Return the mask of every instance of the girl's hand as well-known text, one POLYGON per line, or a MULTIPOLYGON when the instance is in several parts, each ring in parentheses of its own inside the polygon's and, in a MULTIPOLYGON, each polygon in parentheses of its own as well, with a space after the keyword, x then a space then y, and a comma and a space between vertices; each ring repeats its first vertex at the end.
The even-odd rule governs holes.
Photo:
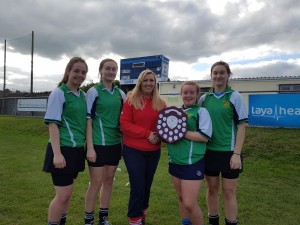
POLYGON ((66 167, 66 162, 64 157, 61 153, 59 154, 54 154, 53 163, 55 168, 62 169, 62 168, 66 167))
POLYGON ((96 162, 96 157, 97 159, 96 153, 94 149, 95 148, 91 148, 87 150, 87 155, 86 156, 87 160, 93 163, 96 162))
POLYGON ((231 158, 230 163, 230 168, 233 169, 240 169, 241 167, 241 156, 240 154, 236 154, 234 153, 231 158))

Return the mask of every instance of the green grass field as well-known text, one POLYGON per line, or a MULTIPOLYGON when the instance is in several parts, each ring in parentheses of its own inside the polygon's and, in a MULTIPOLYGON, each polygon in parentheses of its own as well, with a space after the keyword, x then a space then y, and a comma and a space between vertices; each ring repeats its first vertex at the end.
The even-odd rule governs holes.
MULTIPOLYGON (((282 225, 295 225, 300 224, 300 129, 264 128, 247 127, 246 142, 244 146, 244 171, 240 177, 238 191, 239 215, 239 225, 282 225)), ((31 118, 0 116, 0 225, 40 225, 47 224, 47 212, 48 206, 54 195, 53 188, 50 175, 41 171, 43 163, 46 145, 48 138, 48 131, 41 118, 31 118)), ((162 155, 152 188, 150 206, 148 213, 147 225, 181 225, 176 196, 168 173, 167 150, 163 146, 162 155)), ((126 216, 129 188, 126 184, 129 180, 123 160, 120 164, 121 171, 116 173, 112 200, 110 210, 110 220, 113 225, 126 225, 128 220, 126 216)), ((88 183, 88 175, 87 170, 80 174, 77 180, 68 213, 68 225, 83 225, 84 199, 85 193, 88 183)), ((207 215, 205 200, 205 182, 200 192, 199 203, 205 215, 207 215)), ((221 222, 225 219, 221 210, 221 222)))

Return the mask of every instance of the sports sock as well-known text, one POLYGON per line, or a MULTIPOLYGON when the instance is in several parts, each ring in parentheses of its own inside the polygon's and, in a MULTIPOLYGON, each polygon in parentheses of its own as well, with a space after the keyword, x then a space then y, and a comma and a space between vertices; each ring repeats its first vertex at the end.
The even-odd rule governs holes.
POLYGON ((61 219, 59 225, 65 225, 66 223, 67 216, 67 212, 66 212, 62 214, 61 219))
POLYGON ((59 225, 61 223, 59 222, 54 222, 48 221, 48 225, 59 225))
POLYGON ((104 225, 106 223, 104 222, 108 220, 108 213, 109 209, 107 208, 100 208, 99 211, 99 223, 100 225, 104 225))
POLYGON ((238 220, 237 219, 233 221, 231 221, 226 218, 225 217, 225 221, 226 225, 237 225, 238 224, 238 220))
POLYGON ((182 225, 192 225, 192 224, 189 218, 181 218, 182 225))
POLYGON ((85 217, 85 225, 93 225, 94 223, 94 211, 90 212, 89 214, 89 212, 85 212, 84 219, 85 217))
POLYGON ((209 219, 209 225, 219 225, 219 214, 213 216, 212 215, 208 215, 209 219))

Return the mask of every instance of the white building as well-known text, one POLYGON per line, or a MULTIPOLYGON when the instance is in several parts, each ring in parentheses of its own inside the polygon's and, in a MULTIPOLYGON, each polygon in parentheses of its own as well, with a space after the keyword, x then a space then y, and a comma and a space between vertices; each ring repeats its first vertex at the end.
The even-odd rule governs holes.
MULTIPOLYGON (((229 85, 235 90, 239 91, 242 95, 245 101, 248 110, 248 98, 249 94, 269 94, 296 93, 300 93, 300 76, 290 76, 288 77, 263 77, 253 78, 231 79, 229 81, 229 85)), ((182 101, 180 96, 180 92, 181 84, 185 81, 171 81, 167 82, 159 82, 159 92, 166 102, 168 106, 172 106, 172 105, 180 107, 182 105, 182 101)), ((211 88, 212 84, 211 80, 198 80, 197 82, 201 88, 201 92, 205 93, 211 88)))

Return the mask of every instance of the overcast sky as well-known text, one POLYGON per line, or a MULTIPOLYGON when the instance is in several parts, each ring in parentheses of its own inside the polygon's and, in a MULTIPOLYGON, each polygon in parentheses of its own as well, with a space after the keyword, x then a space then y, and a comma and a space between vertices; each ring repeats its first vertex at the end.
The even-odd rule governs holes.
POLYGON ((169 70, 169 79, 174 80, 196 80, 209 79, 210 66, 216 61, 223 60, 229 63, 233 72, 233 78, 274 76, 300 76, 300 0, 163 0, 33 0, 2 0, 0 10, 0 89, 3 90, 4 40, 7 39, 6 67, 6 88, 13 90, 30 91, 31 51, 31 32, 34 31, 33 91, 49 91, 55 88, 57 83, 61 80, 66 64, 71 56, 81 56, 87 60, 89 68, 88 76, 86 82, 98 82, 98 66, 101 59, 109 57, 120 63, 119 59, 155 55, 163 55, 170 59, 169 70))

